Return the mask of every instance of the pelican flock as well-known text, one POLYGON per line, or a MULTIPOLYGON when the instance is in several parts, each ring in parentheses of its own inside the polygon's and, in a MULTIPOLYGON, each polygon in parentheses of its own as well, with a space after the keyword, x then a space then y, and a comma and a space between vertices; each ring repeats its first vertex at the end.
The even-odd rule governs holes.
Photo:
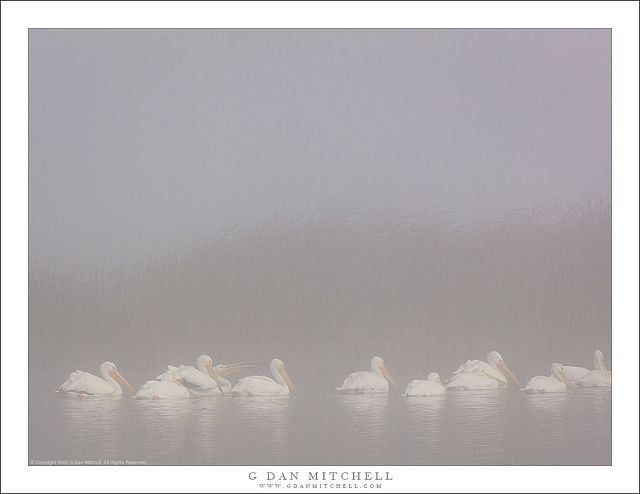
POLYGON ((212 394, 222 394, 231 392, 232 387, 231 382, 226 378, 232 375, 257 366, 259 362, 241 362, 233 364, 223 364, 213 365, 213 360, 210 356, 202 354, 196 360, 196 367, 183 365, 177 367, 169 365, 166 372, 158 376, 156 379, 161 381, 166 374, 179 381, 184 385, 199 395, 212 394))
MULTIPOLYGON (((260 361, 249 361, 230 364, 215 364, 210 356, 202 354, 197 358, 195 367, 187 365, 170 366, 155 379, 147 381, 136 392, 112 362, 107 361, 99 366, 101 377, 79 370, 73 371, 56 392, 86 396, 107 396, 122 398, 123 387, 132 393, 134 399, 170 399, 197 398, 205 395, 248 396, 289 396, 295 389, 282 360, 275 358, 270 361, 271 377, 256 375, 241 378, 234 386, 228 378, 236 374, 255 368, 260 361)), ((550 375, 533 377, 522 387, 499 353, 495 351, 488 352, 486 361, 468 360, 457 368, 449 379, 443 384, 438 373, 430 372, 425 380, 413 380, 408 383, 402 397, 445 395, 449 390, 493 390, 507 387, 511 382, 527 394, 550 393, 563 393, 570 389, 593 387, 611 387, 611 371, 606 368, 603 352, 595 350, 593 370, 557 363, 551 364, 550 375)), ((342 385, 334 389, 340 393, 365 394, 389 393, 389 384, 399 390, 398 384, 389 371, 381 357, 375 356, 370 360, 371 371, 358 371, 347 374, 342 385)))

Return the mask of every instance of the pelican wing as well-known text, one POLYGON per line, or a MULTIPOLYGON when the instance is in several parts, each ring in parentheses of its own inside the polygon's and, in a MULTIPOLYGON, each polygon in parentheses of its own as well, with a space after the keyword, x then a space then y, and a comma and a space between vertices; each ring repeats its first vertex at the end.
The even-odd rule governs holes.
POLYGON ((189 391, 183 386, 171 381, 163 381, 151 380, 144 383, 133 398, 140 399, 178 398, 186 398, 190 397, 189 391))
POLYGON ((420 393, 421 383, 426 382, 426 381, 417 380, 413 380, 408 383, 404 393, 402 394, 405 396, 414 396, 422 394, 420 393))
POLYGON ((232 391, 234 394, 251 395, 273 395, 282 394, 284 387, 271 378, 264 376, 249 376, 244 378, 243 378, 233 387, 232 391))
POLYGON ((612 387, 612 375, 611 371, 605 370, 595 370, 591 371, 581 379, 576 382, 577 385, 581 387, 612 387))
POLYGON ((573 366, 563 366, 563 370, 565 374, 571 382, 576 382, 583 378, 592 371, 583 367, 573 366))
POLYGON ((167 375, 181 381, 184 385, 194 389, 201 388, 208 389, 217 387, 217 385, 211 377, 192 366, 182 365, 177 367, 169 366, 167 371, 156 378, 156 379, 161 380, 167 375))
POLYGON ((496 368, 486 362, 478 360, 470 360, 459 366, 459 367, 454 373, 453 377, 447 381, 447 385, 464 374, 473 374, 490 377, 496 379, 505 384, 507 383, 507 378, 496 368))
POLYGON ((192 366, 185 366, 181 373, 181 380, 185 383, 197 388, 216 388, 217 386, 215 380, 208 375, 197 369, 192 366))
POLYGON ((440 395, 445 393, 446 389, 444 386, 439 383, 433 381, 425 380, 414 380, 409 382, 403 395, 406 396, 421 396, 440 395))
POLYGON ((347 375, 342 385, 335 389, 342 392, 354 392, 356 393, 382 391, 388 391, 388 381, 375 372, 367 371, 358 371, 347 375))
POLYGON ((161 380, 167 376, 169 376, 175 379, 182 379, 185 374, 191 371, 198 371, 192 366, 187 366, 183 365, 177 366, 167 365, 167 371, 163 373, 156 377, 156 380, 161 380))
POLYGON ((178 378, 181 371, 182 366, 177 367, 170 365, 167 366, 167 371, 161 374, 156 377, 156 380, 160 380, 168 376, 172 377, 177 379, 178 378))
POLYGON ((480 371, 475 372, 458 373, 446 382, 446 388, 471 389, 494 389, 506 385, 501 382, 480 371))
POLYGON ((465 373, 481 373, 482 371, 486 372, 487 370, 494 369, 489 364, 483 361, 477 360, 468 360, 468 361, 460 365, 456 371, 454 371, 454 375, 465 373))
POLYGON ((523 389, 526 392, 532 393, 535 392, 541 392, 545 385, 545 382, 549 379, 549 376, 535 376, 528 381, 523 389))
POLYGON ((115 390, 113 385, 101 378, 87 372, 76 370, 75 372, 71 373, 69 377, 58 389, 60 391, 84 394, 112 394, 115 390))
POLYGON ((544 393, 565 392, 567 388, 565 384, 554 377, 548 376, 537 376, 530 379, 524 387, 524 391, 527 393, 544 393))

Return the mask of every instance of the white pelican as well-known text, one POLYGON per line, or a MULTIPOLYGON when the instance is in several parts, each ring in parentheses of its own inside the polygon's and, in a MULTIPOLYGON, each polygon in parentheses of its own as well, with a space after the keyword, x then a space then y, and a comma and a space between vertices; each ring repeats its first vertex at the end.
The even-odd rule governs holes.
MULTIPOLYGON (((573 366, 563 366, 566 375, 571 381, 575 383, 583 378, 593 371, 583 367, 573 366)), ((607 371, 604 361, 604 357, 602 351, 596 350, 594 353, 594 369, 598 371, 607 371)))
POLYGON ((134 396, 134 399, 171 399, 197 397, 190 389, 189 389, 169 374, 166 373, 162 375, 160 380, 152 380, 145 382, 134 396))
POLYGON ((134 393, 134 389, 120 373, 114 363, 107 361, 101 364, 99 368, 102 378, 83 371, 77 370, 71 373, 68 379, 58 388, 57 392, 64 392, 88 395, 105 395, 122 396, 122 391, 121 384, 134 393))
POLYGON ((505 387, 510 380, 520 388, 519 382, 506 365, 501 355, 495 351, 491 351, 487 356, 487 362, 476 360, 470 360, 463 364, 455 371, 453 376, 447 382, 446 387, 457 389, 492 389, 505 387))
POLYGON ((597 350, 594 357, 595 370, 591 371, 575 382, 575 384, 581 387, 612 387, 612 374, 610 370, 607 370, 602 352, 597 350))
POLYGON ((550 376, 537 376, 530 379, 524 387, 524 393, 563 393, 567 391, 568 387, 573 385, 565 373, 562 365, 558 363, 553 363, 551 366, 551 372, 550 376))
POLYGON ((446 390, 441 381, 439 374, 435 372, 428 373, 427 380, 413 380, 409 382, 403 395, 404 397, 417 396, 424 396, 441 395, 445 394, 446 390))
POLYGON ((271 360, 270 367, 274 379, 264 376, 249 376, 241 379, 231 390, 233 394, 250 396, 255 395, 289 395, 290 391, 295 391, 294 386, 284 368, 284 363, 278 358, 271 360))
POLYGON ((196 367, 183 365, 178 367, 168 366, 168 370, 156 378, 160 379, 166 374, 182 382, 189 387, 201 394, 223 394, 231 391, 231 383, 225 378, 231 375, 238 372, 255 367, 258 362, 242 362, 233 364, 213 366, 213 361, 211 357, 207 355, 200 355, 196 361, 196 367))
POLYGON ((375 355, 371 360, 371 367, 372 371, 360 371, 351 373, 347 375, 341 387, 336 388, 337 391, 344 393, 361 393, 384 392, 388 392, 389 386, 389 382, 397 388, 398 386, 396 382, 387 369, 382 358, 375 355))
POLYGON ((574 383, 578 386, 583 387, 612 387, 612 375, 611 371, 607 370, 593 370, 581 379, 574 383))

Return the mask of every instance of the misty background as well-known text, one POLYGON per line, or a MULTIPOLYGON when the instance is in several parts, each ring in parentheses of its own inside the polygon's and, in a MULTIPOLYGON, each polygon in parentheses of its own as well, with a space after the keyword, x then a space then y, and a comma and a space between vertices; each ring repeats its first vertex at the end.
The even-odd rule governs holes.
POLYGON ((282 358, 294 382, 314 377, 334 386, 349 371, 367 368, 371 355, 380 354, 399 381, 423 377, 432 370, 447 376, 466 358, 485 358, 487 351, 498 350, 519 379, 546 373, 552 361, 591 367, 593 350, 600 347, 611 364, 611 33, 601 30, 29 30, 29 372, 50 374, 56 387, 76 368, 94 372, 103 360, 115 361, 134 386, 157 375, 167 364, 191 363, 203 352, 220 361, 282 358))

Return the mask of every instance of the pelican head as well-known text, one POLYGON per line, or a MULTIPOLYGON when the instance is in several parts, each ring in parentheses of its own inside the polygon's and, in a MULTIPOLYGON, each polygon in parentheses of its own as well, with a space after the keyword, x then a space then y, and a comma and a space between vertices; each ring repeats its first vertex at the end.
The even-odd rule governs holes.
POLYGON ((503 360, 503 359, 500 353, 496 351, 492 351, 488 353, 487 358, 487 362, 491 365, 497 368, 498 363, 503 360))
POLYGON ((570 380, 566 375, 563 368, 562 364, 558 363, 553 363, 551 366, 551 375, 568 386, 571 386, 572 384, 570 380))
POLYGON ((225 375, 226 366, 222 363, 212 367, 211 373, 212 371, 212 376, 215 380, 222 393, 222 387, 231 385, 230 381, 224 377, 225 375))
POLYGON ((217 386, 221 393, 223 393, 222 388, 223 384, 214 369, 213 365, 213 361, 211 357, 203 354, 198 357, 196 361, 197 367, 200 371, 210 376, 216 382, 217 386))
POLYGON ((398 385, 394 378, 391 375, 388 370, 385 366, 384 361, 380 356, 374 356, 371 360, 371 367, 372 371, 382 376, 395 387, 398 388, 398 385))
POLYGON ((432 372, 428 374, 427 379, 429 381, 437 382, 438 384, 442 384, 439 374, 435 372, 432 372))
POLYGON ((270 369, 274 377, 279 383, 288 387, 290 391, 295 391, 295 388, 284 367, 284 364, 282 360, 275 358, 270 362, 270 369))
POLYGON ((209 373, 209 367, 213 368, 213 361, 211 357, 203 354, 198 357, 196 361, 196 366, 201 372, 205 373, 209 373))
POLYGON ((110 380, 115 381, 120 385, 125 387, 132 392, 136 392, 133 388, 128 382, 120 373, 117 368, 115 364, 109 361, 106 361, 100 365, 99 369, 104 379, 108 381, 110 380))
POLYGON ((519 387, 521 387, 520 383, 510 370, 506 365, 501 355, 496 351, 490 351, 487 356, 487 362, 493 367, 497 369, 510 380, 519 387))
POLYGON ((604 360, 604 356, 602 351, 600 350, 596 350, 594 354, 594 368, 597 370, 607 370, 604 360))

